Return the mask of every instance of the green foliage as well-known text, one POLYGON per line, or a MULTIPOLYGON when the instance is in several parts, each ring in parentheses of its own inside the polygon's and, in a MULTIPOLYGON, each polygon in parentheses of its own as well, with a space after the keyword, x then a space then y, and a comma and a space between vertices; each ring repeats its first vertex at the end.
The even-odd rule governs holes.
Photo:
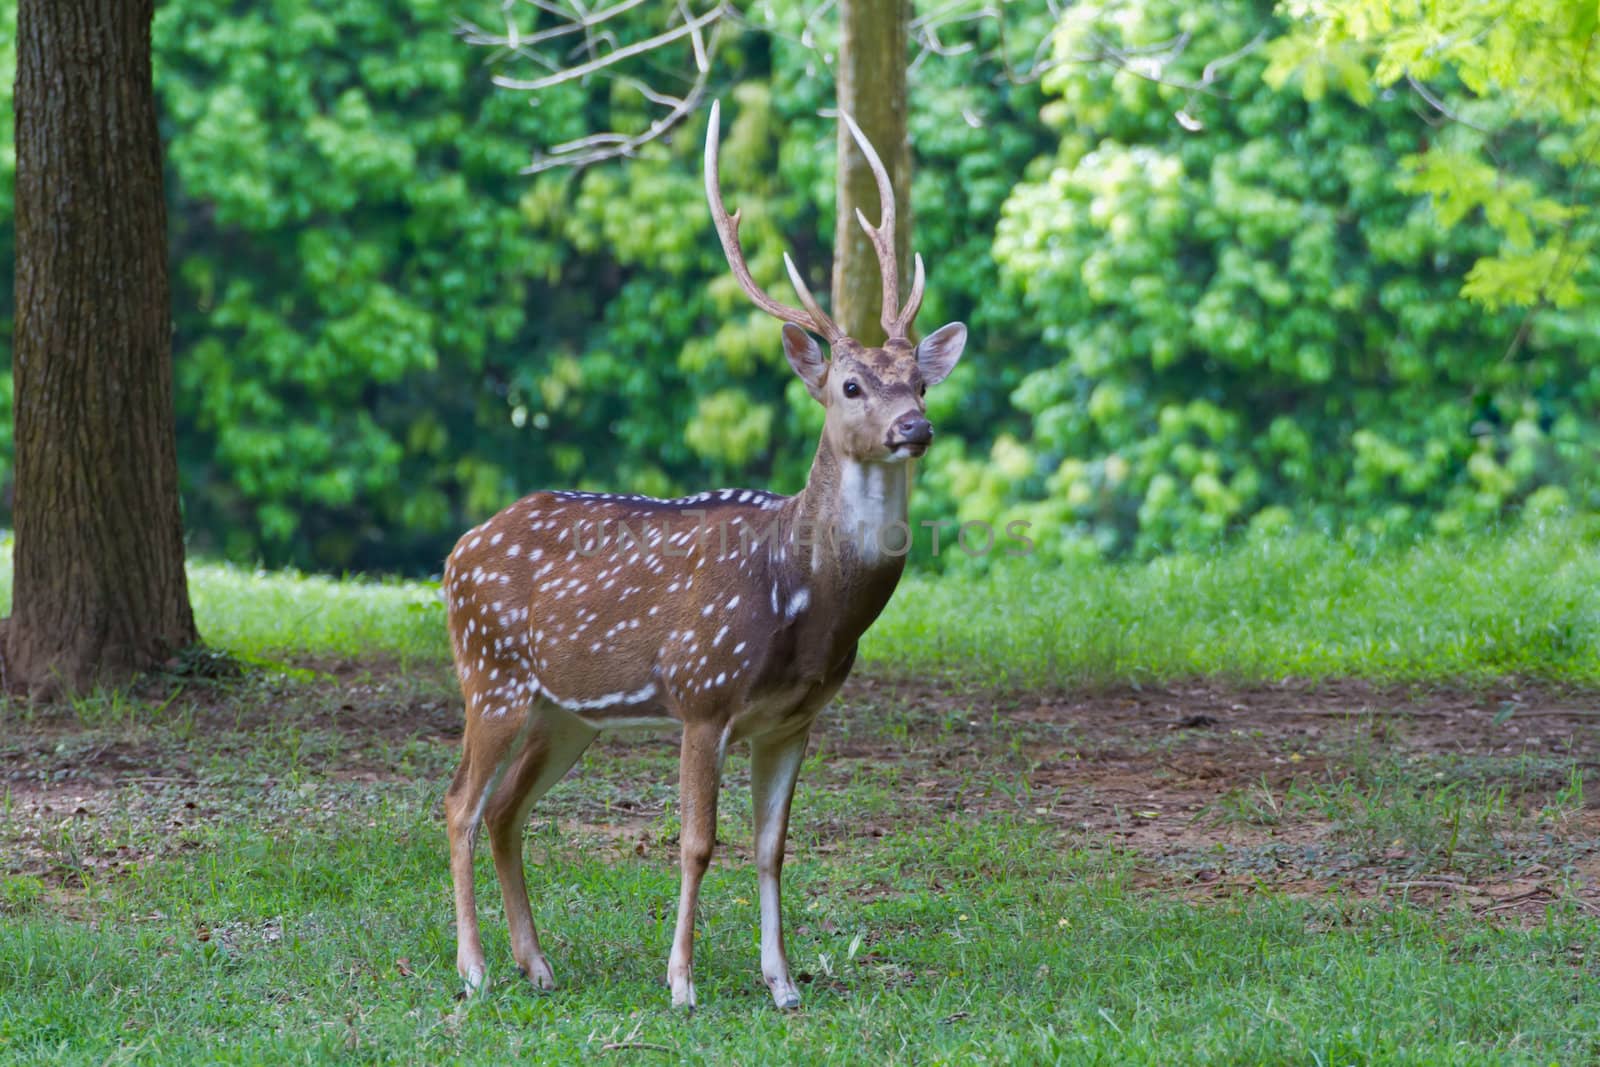
MULTIPOLYGON (((1543 57, 1506 83, 1506 42, 1426 55, 1447 96, 1491 141, 1459 122, 1430 131, 1394 72, 1419 69, 1415 41, 1395 43, 1353 17, 1250 51, 1253 39, 1285 30, 1263 2, 1077 4, 1057 27, 1044 0, 1017 1, 1005 18, 959 22, 971 50, 921 61, 912 76, 915 235, 932 275, 922 324, 967 320, 974 342, 955 375, 928 398, 941 438, 920 476, 912 520, 1031 521, 1049 560, 1206 544, 1246 526, 1465 530, 1518 505, 1543 513, 1595 505, 1600 323, 1583 301, 1526 319, 1457 299, 1458 289, 1559 305, 1589 285, 1586 211, 1574 180, 1596 140, 1563 50, 1584 31, 1580 18, 1541 43, 1521 8, 1506 8, 1513 52, 1543 57), (1143 64, 1181 33, 1187 44, 1156 80, 1082 58, 1113 42, 1143 64), (1053 30, 1056 66, 1043 85, 1009 78, 1053 30), (1479 84, 1465 68, 1481 59, 1493 76, 1479 84)), ((170 191, 180 461, 191 546, 207 555, 316 569, 432 572, 458 532, 532 488, 562 486, 669 494, 731 483, 798 489, 810 460, 819 414, 782 360, 776 323, 751 307, 728 276, 701 201, 698 120, 624 164, 522 177, 530 151, 602 128, 637 129, 647 118, 635 95, 603 80, 567 83, 530 100, 493 87, 491 74, 528 75, 512 58, 474 50, 450 35, 457 16, 492 24, 506 16, 496 3, 167 0, 158 11, 153 44, 170 191)), ((781 292, 785 247, 823 290, 833 229, 834 125, 827 118, 831 21, 794 0, 748 10, 769 31, 740 34, 718 51, 716 91, 729 103, 723 177, 757 280, 781 292)), ((0 130, 0 253, 11 263, 10 136, 0 130)), ((0 76, 12 64, 14 5, 0 4, 0 76)), ((0 484, 9 481, 9 419, 0 410, 0 484)), ((11 285, 0 283, 0 320, 10 319, 11 285)), ((518 4, 526 32, 547 17, 518 4)))
POLYGON ((1491 308, 1507 306, 1572 308, 1593 299, 1600 272, 1595 253, 1600 221, 1590 206, 1600 185, 1593 166, 1600 148, 1600 17, 1594 4, 1567 0, 1405 0, 1286 0, 1282 7, 1295 21, 1295 31, 1274 43, 1268 81, 1278 86, 1297 76, 1308 99, 1319 97, 1330 81, 1365 105, 1380 90, 1401 89, 1402 81, 1437 113, 1420 150, 1402 159, 1401 188, 1431 196, 1440 223, 1448 228, 1477 213, 1501 239, 1496 251, 1479 259, 1467 274, 1463 294, 1491 308), (1448 105, 1427 87, 1445 85, 1448 105), (1508 143, 1520 139, 1532 144, 1507 152, 1508 143))
POLYGON ((1250 522, 1269 529, 1298 514, 1335 528, 1460 531, 1521 502, 1538 509, 1593 505, 1600 430, 1589 415, 1600 406, 1600 317, 1579 307, 1528 323, 1486 311, 1456 296, 1464 270, 1497 242, 1495 230, 1476 220, 1445 228, 1395 177, 1418 143, 1410 100, 1392 94, 1360 107, 1346 98, 1276 90, 1261 79, 1268 58, 1248 48, 1253 37, 1280 29, 1266 5, 1245 0, 1210 5, 1108 0, 1071 7, 1057 34, 1057 56, 1079 55, 1107 39, 1132 56, 1148 55, 1181 35, 1187 44, 1156 80, 1096 65, 1064 64, 1047 80, 1051 117, 1065 127, 1058 156, 1015 187, 993 243, 1009 292, 1030 316, 1041 344, 1059 355, 1022 380, 1010 399, 1032 417, 1031 437, 1001 435, 987 451, 944 463, 943 478, 965 517, 1002 515, 1077 534, 1056 543, 1057 554, 1199 545, 1250 522), (1197 88, 1210 64, 1215 95, 1197 88))
POLYGON ((565 251, 529 232, 516 205, 527 140, 565 122, 558 100, 538 118, 494 91, 447 30, 456 5, 367 2, 335 6, 288 0, 244 10, 218 0, 163 4, 154 27, 157 87, 165 115, 177 293, 176 377, 188 526, 196 547, 241 558, 297 559, 322 565, 405 564, 436 547, 467 511, 488 509, 506 494, 515 439, 507 408, 509 364, 529 338, 530 280, 557 268, 565 251))
MULTIPOLYGON (((453 37, 457 17, 492 25, 507 17, 499 3, 278 0, 245 8, 224 0, 172 0, 160 6, 154 30, 155 74, 166 142, 172 229, 180 460, 191 546, 206 554, 327 569, 434 570, 459 531, 533 488, 564 485, 665 494, 743 482, 799 488, 812 455, 817 413, 783 363, 776 324, 750 306, 728 275, 705 211, 699 171, 700 120, 623 165, 522 177, 532 147, 644 121, 637 99, 603 80, 569 83, 530 100, 492 86, 491 73, 528 74, 453 37)), ((734 123, 723 150, 727 198, 745 211, 744 238, 756 278, 776 292, 786 285, 780 253, 788 246, 818 281, 829 266, 834 128, 816 114, 831 98, 831 82, 816 53, 797 44, 809 7, 781 2, 758 13, 777 33, 747 33, 718 52, 718 77, 734 123)), ((938 277, 927 315, 962 316, 999 288, 986 243, 1013 175, 1048 145, 1033 92, 993 85, 994 65, 980 54, 926 67, 917 92, 919 240, 938 277), (970 127, 962 114, 982 114, 1000 134, 970 127)), ((1005 374, 972 405, 952 432, 978 433, 1004 402, 1005 374)), ((9 196, 1 196, 0 244, 10 245, 9 196)), ((515 18, 545 18, 520 4, 515 18)))

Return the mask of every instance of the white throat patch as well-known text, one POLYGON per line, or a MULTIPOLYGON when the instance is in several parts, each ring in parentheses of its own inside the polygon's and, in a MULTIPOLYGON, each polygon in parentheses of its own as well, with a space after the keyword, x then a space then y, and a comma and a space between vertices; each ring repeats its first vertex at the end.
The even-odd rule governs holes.
POLYGON ((910 464, 864 463, 846 460, 840 464, 840 505, 835 533, 841 542, 852 545, 858 558, 869 565, 896 555, 904 555, 909 547, 911 533, 907 524, 910 464))

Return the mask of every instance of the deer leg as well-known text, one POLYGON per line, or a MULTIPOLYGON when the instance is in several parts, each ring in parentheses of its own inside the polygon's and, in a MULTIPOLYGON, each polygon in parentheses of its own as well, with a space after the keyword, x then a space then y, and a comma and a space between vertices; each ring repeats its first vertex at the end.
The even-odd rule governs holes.
POLYGON ((524 747, 489 800, 485 813, 494 862, 503 897, 513 955, 524 975, 539 989, 554 989, 554 976, 541 948, 531 911, 523 861, 523 831, 532 805, 567 772, 598 732, 572 715, 537 707, 531 713, 536 722, 524 747))
POLYGON ((784 943, 781 907, 781 875, 793 791, 808 740, 808 730, 780 738, 756 738, 751 741, 751 772, 761 924, 761 963, 763 976, 779 1009, 790 1009, 799 1007, 800 995, 790 977, 784 943))
POLYGON ((460 765, 444 799, 457 925, 457 968, 470 993, 480 990, 486 985, 486 969, 475 904, 473 854, 485 806, 520 743, 521 736, 531 720, 527 713, 489 721, 469 708, 460 765))
POLYGON ((669 958, 668 977, 673 1006, 693 1009, 696 1003, 692 974, 692 963, 695 916, 700 884, 714 852, 718 790, 727 734, 722 724, 715 722, 685 724, 680 761, 680 844, 681 892, 673 943, 669 958))

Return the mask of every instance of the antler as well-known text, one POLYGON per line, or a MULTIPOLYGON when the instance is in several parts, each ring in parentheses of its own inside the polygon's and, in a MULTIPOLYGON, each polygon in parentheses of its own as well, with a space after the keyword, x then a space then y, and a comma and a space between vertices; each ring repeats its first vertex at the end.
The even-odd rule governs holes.
POLYGON ((895 244, 895 196, 890 178, 878 154, 852 118, 841 109, 838 113, 873 171, 880 197, 880 223, 875 229, 858 207, 856 216, 875 248, 879 261, 883 290, 881 322, 888 338, 906 338, 922 302, 925 282, 924 264, 919 253, 914 256, 914 275, 911 290, 903 309, 899 304, 899 283, 895 244))
POLYGON ((721 197, 718 176, 720 101, 714 101, 711 109, 705 152, 705 183, 708 202, 715 226, 732 273, 746 293, 757 306, 779 319, 811 330, 824 336, 831 344, 844 337, 843 331, 823 312, 788 254, 784 254, 785 266, 797 293, 805 307, 804 311, 779 302, 766 294, 754 281, 744 258, 738 239, 739 211, 728 214, 721 197))

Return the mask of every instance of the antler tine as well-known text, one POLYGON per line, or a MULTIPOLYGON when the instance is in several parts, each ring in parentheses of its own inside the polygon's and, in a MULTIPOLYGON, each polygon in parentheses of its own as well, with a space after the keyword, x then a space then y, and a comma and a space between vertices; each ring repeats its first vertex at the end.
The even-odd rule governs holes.
POLYGON ((718 173, 720 131, 720 101, 713 101, 708 127, 704 161, 706 194, 715 227, 732 273, 746 293, 757 306, 780 320, 798 325, 823 335, 831 344, 843 336, 842 331, 820 308, 786 253, 785 260, 791 280, 807 310, 798 309, 771 298, 754 281, 743 255, 738 236, 740 212, 728 213, 721 197, 718 173))
POLYGON ((924 296, 925 280, 924 262, 919 253, 914 253, 914 269, 912 286, 906 302, 895 321, 894 328, 888 331, 889 336, 909 338, 909 330, 919 311, 924 296))
POLYGON ((893 185, 881 159, 870 142, 850 115, 841 109, 839 114, 873 172, 880 198, 880 223, 874 228, 860 209, 855 210, 857 219, 873 244, 879 260, 883 291, 880 321, 888 337, 905 337, 920 304, 923 281, 921 259, 917 257, 913 292, 904 309, 900 310, 898 269, 895 248, 896 205, 893 185))
POLYGON ((789 254, 785 251, 783 258, 788 275, 801 301, 814 321, 820 324, 826 324, 827 329, 821 330, 831 343, 843 333, 823 311, 806 284, 802 275, 789 254))

